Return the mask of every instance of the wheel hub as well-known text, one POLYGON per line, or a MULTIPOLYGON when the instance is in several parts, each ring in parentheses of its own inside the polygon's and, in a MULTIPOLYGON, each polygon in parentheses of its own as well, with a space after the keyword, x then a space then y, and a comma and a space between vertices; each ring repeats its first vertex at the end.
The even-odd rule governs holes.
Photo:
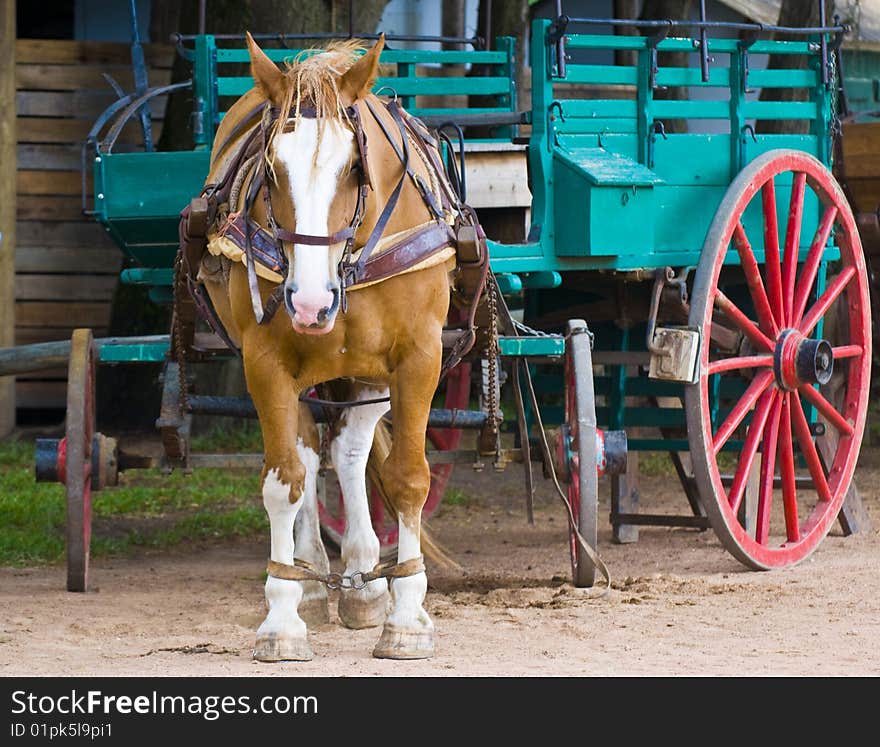
POLYGON ((787 329, 782 331, 777 339, 774 355, 774 373, 778 387, 791 392, 804 384, 826 384, 831 378, 834 362, 832 346, 826 340, 806 337, 796 329, 787 329))

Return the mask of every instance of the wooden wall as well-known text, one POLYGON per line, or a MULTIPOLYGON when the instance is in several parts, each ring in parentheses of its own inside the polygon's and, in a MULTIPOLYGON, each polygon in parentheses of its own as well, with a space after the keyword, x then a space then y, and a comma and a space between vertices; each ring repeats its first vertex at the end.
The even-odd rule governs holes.
MULTIPOLYGON (((96 336, 106 335, 110 321, 111 303, 124 257, 93 218, 82 215, 81 146, 96 118, 117 96, 101 74, 110 74, 127 93, 134 89, 128 44, 18 39, 16 43, 17 205, 15 271, 15 344, 68 339, 74 327, 91 327, 96 336)), ((15 389, 18 408, 63 408, 66 396, 65 370, 18 377, 15 389)), ((169 82, 174 49, 165 45, 146 45, 150 87, 169 82)), ((119 139, 116 150, 137 149, 141 142, 140 129, 130 123, 119 139)), ((154 140, 161 134, 162 100, 154 102, 154 140)), ((91 208, 91 164, 87 164, 87 199, 91 208)))

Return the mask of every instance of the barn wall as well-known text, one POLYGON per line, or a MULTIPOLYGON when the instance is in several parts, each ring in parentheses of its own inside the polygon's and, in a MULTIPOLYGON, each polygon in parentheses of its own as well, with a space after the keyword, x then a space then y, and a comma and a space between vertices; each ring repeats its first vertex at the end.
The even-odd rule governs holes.
MULTIPOLYGON (((82 214, 81 147, 95 119, 117 97, 101 74, 110 74, 127 93, 133 89, 129 45, 110 43, 20 39, 16 41, 17 199, 15 274, 15 341, 17 345, 69 338, 73 327, 91 327, 97 337, 106 334, 110 319, 111 303, 123 257, 95 220, 82 214)), ((22 409, 64 407, 67 372, 59 370, 18 377, 16 387, 17 407, 22 409)), ((151 87, 169 82, 174 49, 165 45, 146 45, 151 87)), ((138 148, 141 138, 139 130, 130 123, 118 141, 117 150, 138 148)), ((161 131, 161 102, 154 106, 154 139, 161 131)), ((91 207, 91 166, 87 166, 86 194, 91 207)))

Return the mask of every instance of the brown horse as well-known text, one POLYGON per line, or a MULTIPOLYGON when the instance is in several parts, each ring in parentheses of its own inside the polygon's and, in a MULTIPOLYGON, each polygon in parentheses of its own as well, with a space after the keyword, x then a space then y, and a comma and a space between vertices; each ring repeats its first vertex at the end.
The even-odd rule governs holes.
POLYGON ((330 45, 324 52, 299 57, 282 72, 247 35, 255 87, 233 105, 218 128, 207 184, 235 180, 228 206, 223 206, 199 273, 223 328, 242 353, 247 385, 259 416, 265 452, 261 494, 271 525, 271 554, 265 591, 269 614, 257 630, 254 657, 263 661, 311 659, 304 609, 316 606, 326 621, 326 583, 341 588, 339 615, 345 625, 355 628, 384 625, 373 656, 406 659, 433 655, 433 623, 423 607, 427 584, 420 544, 420 518, 431 480, 424 447, 427 421, 442 362, 441 334, 450 302, 450 273, 454 266, 452 193, 439 170, 436 145, 418 135, 419 126, 394 102, 372 95, 384 38, 366 53, 351 44, 330 45), (317 526, 315 483, 318 465, 316 429, 299 397, 312 386, 329 381, 348 383, 349 399, 367 403, 346 409, 336 424, 330 452, 345 498, 347 528, 342 543, 343 575, 330 574, 317 526), (379 542, 371 525, 364 472, 378 422, 390 410, 393 441, 378 477, 400 520, 397 564, 379 565, 379 542), (257 264, 260 234, 278 249, 274 264, 257 264), (254 221, 238 244, 229 239, 242 218, 254 221), (259 143, 244 153, 241 142, 259 143))

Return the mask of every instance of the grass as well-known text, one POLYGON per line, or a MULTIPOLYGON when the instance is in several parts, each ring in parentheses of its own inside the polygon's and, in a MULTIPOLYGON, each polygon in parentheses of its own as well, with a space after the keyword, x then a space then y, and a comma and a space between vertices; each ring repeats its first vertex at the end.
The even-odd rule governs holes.
MULTIPOLYGON (((268 530, 268 524, 259 494, 259 474, 251 471, 204 469, 185 476, 180 471, 165 476, 157 470, 139 470, 120 474, 120 486, 92 493, 92 556, 97 557, 127 552, 136 547, 169 547, 189 542, 251 535, 268 530)), ((22 441, 0 442, 0 515, 4 516, 0 529, 0 565, 18 566, 55 563, 63 559, 65 550, 66 499, 63 485, 50 483, 36 483, 34 477, 34 444, 22 441)), ((260 432, 244 428, 244 432, 225 431, 223 444, 227 449, 242 450, 253 448, 260 432)), ((220 438, 220 434, 208 434, 193 441, 202 449, 220 438)))

